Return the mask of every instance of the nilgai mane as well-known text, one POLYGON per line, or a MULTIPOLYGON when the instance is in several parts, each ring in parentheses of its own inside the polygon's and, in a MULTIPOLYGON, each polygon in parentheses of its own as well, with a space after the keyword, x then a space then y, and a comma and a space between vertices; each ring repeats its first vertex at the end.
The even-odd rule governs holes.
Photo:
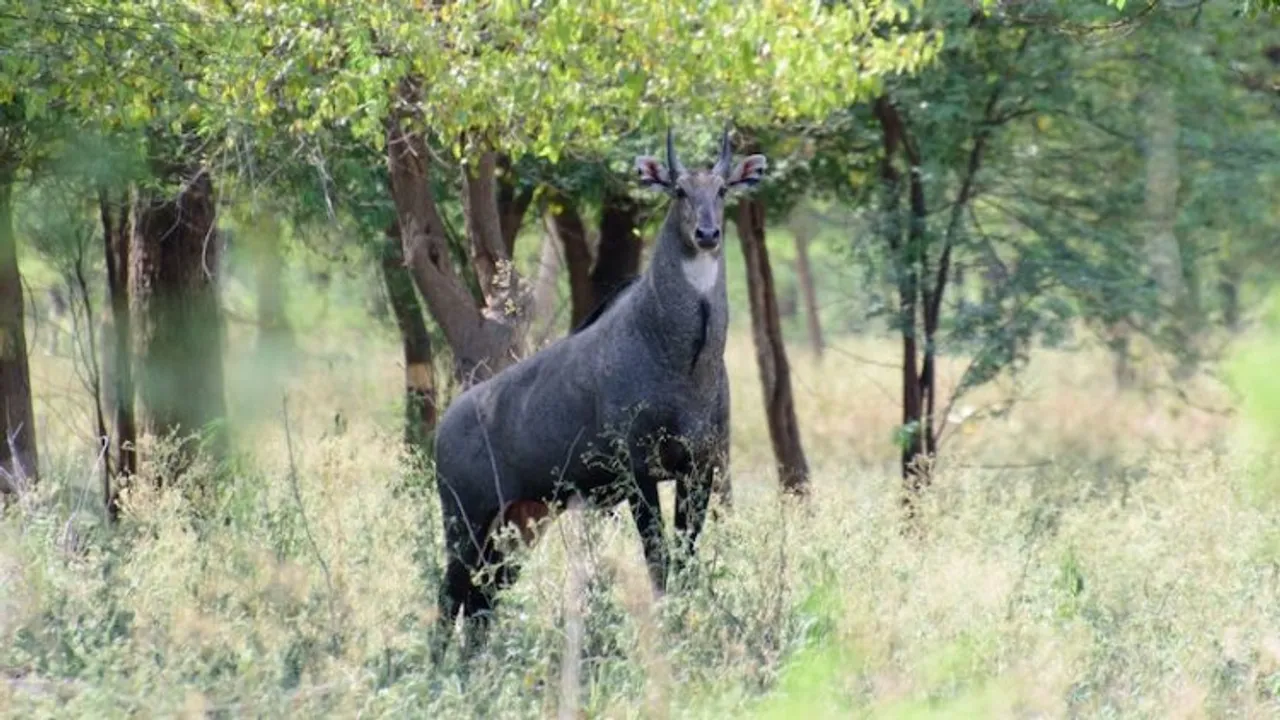
POLYGON ((436 439, 437 484, 442 507, 447 563, 440 593, 440 620, 449 634, 460 609, 467 620, 485 619, 494 607, 497 593, 515 580, 518 570, 495 539, 495 530, 514 522, 527 542, 534 537, 532 525, 576 495, 596 507, 629 501, 656 593, 666 592, 669 562, 659 503, 658 481, 676 481, 677 566, 693 552, 706 515, 713 482, 728 465, 730 396, 724 360, 728 313, 722 234, 726 194, 760 181, 767 163, 763 155, 752 155, 733 166, 727 127, 715 165, 708 170, 686 170, 676 158, 671 133, 667 134, 666 165, 647 155, 636 159, 641 185, 663 190, 671 200, 647 270, 598 307, 574 332, 462 393, 441 418, 436 439))

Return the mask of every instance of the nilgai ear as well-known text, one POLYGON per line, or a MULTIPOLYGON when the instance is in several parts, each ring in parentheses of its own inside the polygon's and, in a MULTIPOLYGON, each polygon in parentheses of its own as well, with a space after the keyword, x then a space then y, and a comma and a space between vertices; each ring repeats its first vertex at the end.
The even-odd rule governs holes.
POLYGON ((669 189, 671 185, 670 178, 667 168, 655 158, 651 156, 638 156, 636 160, 636 166, 641 184, 646 187, 659 187, 669 189))
POLYGON ((762 179, 767 163, 765 156, 758 154, 754 154, 747 157, 739 163, 729 175, 726 182, 727 186, 735 189, 753 186, 762 179))

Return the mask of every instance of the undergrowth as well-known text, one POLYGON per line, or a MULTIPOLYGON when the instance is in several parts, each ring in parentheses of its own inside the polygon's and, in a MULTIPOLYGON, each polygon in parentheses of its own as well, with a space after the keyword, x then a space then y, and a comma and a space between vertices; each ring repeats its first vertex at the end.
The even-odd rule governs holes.
MULTIPOLYGON (((735 362, 735 501, 708 523, 695 569, 680 590, 654 602, 629 512, 592 512, 583 517, 584 610, 579 702, 587 717, 1104 717, 1257 716, 1280 712, 1280 520, 1267 457, 1206 428, 1209 420, 1172 419, 1141 401, 1118 395, 1110 414, 1065 389, 1027 410, 956 433, 920 511, 920 536, 902 533, 897 478, 870 441, 837 453, 840 434, 876 396, 849 373, 832 373, 850 399, 842 406, 799 390, 803 424, 815 439, 813 496, 805 503, 779 498, 750 438, 760 431, 748 356, 735 362), (1214 442, 1126 443, 1122 452, 1073 453, 1092 437, 1148 425, 1155 435, 1190 423, 1184 438, 1211 437, 1214 442)), ((343 424, 323 421, 341 401, 300 380, 291 437, 271 415, 238 430, 240 455, 225 467, 198 465, 179 484, 155 489, 165 455, 152 445, 116 528, 105 527, 96 508, 96 469, 70 452, 54 457, 40 485, 6 510, 0 530, 0 713, 14 717, 333 717, 546 717, 560 711, 569 539, 562 519, 529 554, 521 580, 505 596, 487 649, 468 661, 451 652, 436 666, 429 654, 441 553, 438 510, 429 468, 402 453, 393 412, 363 413, 347 407, 343 424)), ((800 388, 833 370, 799 362, 800 388)), ((380 384, 356 377, 348 392, 380 384)))

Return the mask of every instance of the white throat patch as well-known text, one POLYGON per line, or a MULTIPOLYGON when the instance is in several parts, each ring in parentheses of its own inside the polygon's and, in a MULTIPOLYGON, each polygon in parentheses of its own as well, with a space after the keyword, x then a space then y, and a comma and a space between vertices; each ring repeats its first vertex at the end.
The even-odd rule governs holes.
POLYGON ((706 296, 715 287, 719 276, 720 268, 719 258, 706 253, 698 253, 694 258, 684 260, 682 266, 685 277, 692 287, 700 294, 706 296))

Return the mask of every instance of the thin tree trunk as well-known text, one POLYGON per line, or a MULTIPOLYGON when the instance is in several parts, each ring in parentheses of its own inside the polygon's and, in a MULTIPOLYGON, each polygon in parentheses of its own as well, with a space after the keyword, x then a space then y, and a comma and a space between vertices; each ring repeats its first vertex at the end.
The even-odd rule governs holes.
POLYGON ((293 335, 285 313, 286 291, 282 281, 284 261, 282 251, 282 229, 278 216, 268 207, 260 211, 252 230, 251 244, 255 267, 255 279, 257 299, 258 343, 260 349, 269 349, 275 352, 289 348, 293 342, 293 335))
POLYGON ((909 144, 902 118, 888 96, 880 96, 875 105, 875 111, 882 129, 883 151, 880 170, 882 190, 881 231, 895 260, 899 301, 899 330, 902 341, 902 386, 901 469, 904 485, 903 505, 908 519, 914 518, 916 499, 928 484, 929 444, 933 435, 925 409, 924 382, 931 382, 932 368, 926 361, 925 374, 920 373, 918 337, 921 272, 924 258, 924 197, 918 171, 909 173, 911 210, 904 238, 901 207, 902 177, 894 163, 900 152, 905 154, 914 171, 920 164, 909 144))
POLYGON ((796 276, 804 304, 810 345, 816 357, 821 357, 825 347, 814 280, 810 262, 809 247, 813 230, 811 217, 802 208, 798 222, 792 223, 796 254, 796 276))
POLYGON ((381 270, 392 310, 395 316, 401 339, 405 372, 405 428, 404 441, 406 446, 427 456, 432 453, 432 441, 437 420, 438 403, 432 358, 431 340, 423 318, 423 312, 409 272, 405 265, 398 226, 394 224, 387 231, 388 240, 384 245, 381 264, 381 270))
POLYGON ((805 494, 808 489, 808 465, 802 447, 790 380, 789 366, 782 337, 776 297, 765 239, 764 204, 756 198, 744 197, 738 204, 737 228, 746 264, 752 326, 770 436, 782 486, 788 493, 805 494))
POLYGON ((606 191, 603 199, 595 264, 591 271, 590 281, 595 293, 596 302, 602 301, 627 281, 639 274, 643 252, 643 241, 639 232, 639 222, 640 206, 624 192, 606 191))
POLYGON ((1220 300, 1222 320, 1224 326, 1230 333, 1238 333, 1241 328, 1241 313, 1240 288, 1243 281, 1243 269, 1238 262, 1229 257, 1224 257, 1219 262, 1218 292, 1220 300))
POLYGON ((114 498, 112 483, 111 442, 103 409, 103 374, 97 342, 98 337, 95 314, 84 268, 84 247, 77 248, 77 256, 73 267, 75 287, 73 301, 77 295, 81 304, 84 320, 83 335, 87 342, 87 348, 80 348, 88 376, 87 380, 88 388, 93 398, 95 439, 98 446, 100 465, 100 482, 103 494, 103 506, 110 520, 116 520, 116 514, 113 510, 114 498))
MULTIPOLYGON (((207 172, 200 171, 173 199, 148 195, 139 198, 135 211, 130 277, 135 337, 140 362, 139 389, 144 427, 154 435, 206 433, 201 445, 216 458, 225 457, 226 435, 217 425, 225 418, 221 322, 218 290, 219 244, 216 231, 216 210, 213 184, 207 172)), ((175 472, 184 472, 193 458, 195 447, 184 441, 175 472)))
POLYGON ((1180 183, 1177 146, 1179 131, 1171 89, 1154 89, 1149 91, 1146 106, 1146 166, 1145 209, 1148 225, 1146 254, 1149 259, 1152 275, 1162 295, 1162 303, 1172 310, 1180 305, 1186 293, 1181 250, 1174 230, 1177 213, 1177 199, 1180 183))
POLYGON ((561 266, 561 251, 548 218, 544 224, 546 230, 541 248, 537 275, 534 281, 531 326, 531 341, 532 349, 536 349, 548 341, 554 334, 558 312, 557 283, 561 266))
POLYGON ((784 283, 780 292, 778 302, 780 319, 792 320, 799 315, 800 299, 800 295, 798 283, 784 283))
POLYGON ((603 297, 595 292, 590 276, 592 259, 585 225, 573 198, 557 193, 548 198, 548 226, 561 246, 569 276, 571 303, 571 326, 575 327, 587 317, 603 297))
POLYGON ((1106 344, 1112 357, 1113 376, 1117 389, 1124 390, 1132 388, 1136 382, 1137 376, 1132 361, 1130 350, 1130 330, 1123 322, 1115 322, 1105 329, 1106 344))
POLYGON ((12 493, 27 487, 38 479, 38 456, 25 333, 23 288, 17 264, 16 241, 13 220, 13 173, 6 168, 0 168, 0 432, 0 493, 12 493))
POLYGON ((104 334, 104 371, 109 406, 113 415, 114 484, 107 498, 107 516, 114 521, 119 515, 119 494, 137 472, 136 437, 132 367, 132 338, 128 291, 130 262, 129 253, 132 233, 130 203, 127 195, 114 202, 105 189, 99 192, 99 205, 103 225, 104 251, 108 297, 111 313, 110 334, 104 334))
POLYGON ((520 187, 509 158, 504 155, 498 158, 498 195, 497 199, 501 232, 505 252, 508 257, 514 257, 515 242, 523 223, 528 208, 532 202, 534 193, 532 186, 520 187))
POLYGON ((1168 328, 1172 335, 1173 346, 1179 349, 1179 362, 1175 373, 1180 377, 1188 375, 1196 365, 1194 299, 1189 291, 1186 275, 1187 265, 1175 229, 1178 212, 1178 196, 1180 184, 1178 145, 1179 130, 1173 89, 1166 87, 1157 87, 1147 92, 1145 105, 1146 137, 1145 211, 1147 224, 1145 254, 1150 264, 1150 271, 1160 295, 1160 304, 1169 321, 1168 328))

